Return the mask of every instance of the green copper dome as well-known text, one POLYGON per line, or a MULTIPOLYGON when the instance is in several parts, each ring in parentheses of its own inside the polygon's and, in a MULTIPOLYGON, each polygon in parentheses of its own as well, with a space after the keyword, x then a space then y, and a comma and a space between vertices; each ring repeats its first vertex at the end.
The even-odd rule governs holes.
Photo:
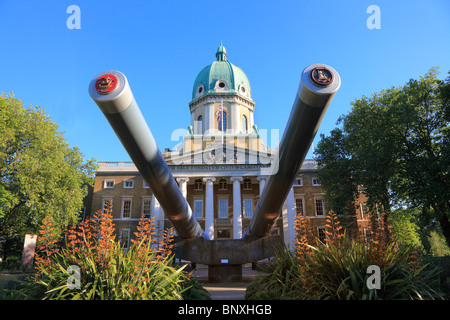
POLYGON ((225 48, 221 43, 216 52, 216 61, 202 69, 196 78, 194 83, 192 97, 193 100, 207 94, 236 94, 236 93, 251 99, 251 91, 248 79, 244 72, 238 67, 227 61, 227 53, 225 48))

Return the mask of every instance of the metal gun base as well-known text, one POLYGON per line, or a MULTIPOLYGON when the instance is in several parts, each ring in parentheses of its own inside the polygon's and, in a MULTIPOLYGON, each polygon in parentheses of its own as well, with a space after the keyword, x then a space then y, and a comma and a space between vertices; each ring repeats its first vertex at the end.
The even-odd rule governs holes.
POLYGON ((266 259, 274 256, 277 249, 281 248, 284 244, 280 236, 272 236, 254 240, 239 239, 217 240, 206 240, 200 237, 191 239, 183 240, 175 244, 175 258, 189 261, 194 264, 203 264, 208 265, 208 278, 209 282, 238 282, 242 280, 242 265, 250 262, 254 263, 260 260, 266 259))

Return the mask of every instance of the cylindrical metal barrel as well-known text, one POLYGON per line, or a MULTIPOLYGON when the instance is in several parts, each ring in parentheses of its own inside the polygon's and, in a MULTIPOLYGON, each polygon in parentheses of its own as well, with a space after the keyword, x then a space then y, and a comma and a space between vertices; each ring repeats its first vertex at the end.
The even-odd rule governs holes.
POLYGON ((106 71, 93 78, 89 86, 89 94, 100 108, 139 171, 150 186, 170 222, 171 221, 179 236, 183 239, 205 236, 188 203, 184 197, 172 175, 134 98, 125 75, 117 71, 106 71))
POLYGON ((338 73, 331 67, 321 64, 314 64, 309 66, 303 71, 295 100, 283 135, 281 140, 277 159, 278 163, 272 166, 276 171, 269 176, 255 209, 247 231, 242 238, 251 239, 260 238, 266 236, 280 213, 283 205, 316 134, 327 109, 339 87, 341 82, 338 73))

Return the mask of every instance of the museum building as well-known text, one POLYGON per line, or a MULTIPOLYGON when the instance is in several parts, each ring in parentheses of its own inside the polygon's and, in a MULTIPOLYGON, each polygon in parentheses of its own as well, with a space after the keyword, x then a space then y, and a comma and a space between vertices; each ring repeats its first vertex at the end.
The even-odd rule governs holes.
MULTIPOLYGON (((226 48, 221 44, 217 49, 215 61, 201 70, 195 79, 189 105, 191 117, 187 134, 182 137, 182 141, 171 150, 165 149, 162 154, 183 195, 187 200, 194 215, 210 239, 239 239, 247 229, 257 202, 264 187, 267 177, 277 169, 273 167, 278 149, 267 146, 262 138, 267 138, 268 133, 258 129, 254 122, 255 103, 252 99, 252 90, 246 74, 238 67, 228 61, 226 48)), ((123 246, 127 248, 142 214, 155 219, 159 237, 163 229, 171 226, 152 191, 152 186, 147 184, 132 161, 99 161, 94 185, 85 200, 84 216, 90 216, 102 209, 107 202, 111 200, 113 220, 123 246)), ((287 197, 281 214, 271 230, 271 234, 280 235, 287 245, 295 241, 295 218, 299 213, 309 218, 316 234, 322 241, 325 237, 325 220, 327 207, 318 177, 318 167, 313 159, 306 159, 303 164, 287 197)), ((369 219, 357 198, 355 208, 355 215, 347 217, 360 232, 365 232, 369 219)))

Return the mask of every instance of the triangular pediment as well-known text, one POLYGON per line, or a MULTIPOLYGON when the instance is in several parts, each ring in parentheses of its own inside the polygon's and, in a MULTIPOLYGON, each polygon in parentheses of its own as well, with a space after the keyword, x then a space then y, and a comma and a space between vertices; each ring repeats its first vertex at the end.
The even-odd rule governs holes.
POLYGON ((184 144, 180 144, 173 150, 164 154, 164 159, 168 165, 182 165, 196 164, 194 165, 204 164, 208 165, 239 164, 247 165, 252 164, 262 164, 269 165, 274 161, 277 150, 273 150, 263 145, 257 150, 238 147, 228 144, 222 144, 219 142, 214 142, 205 147, 186 152, 183 148, 184 144))

